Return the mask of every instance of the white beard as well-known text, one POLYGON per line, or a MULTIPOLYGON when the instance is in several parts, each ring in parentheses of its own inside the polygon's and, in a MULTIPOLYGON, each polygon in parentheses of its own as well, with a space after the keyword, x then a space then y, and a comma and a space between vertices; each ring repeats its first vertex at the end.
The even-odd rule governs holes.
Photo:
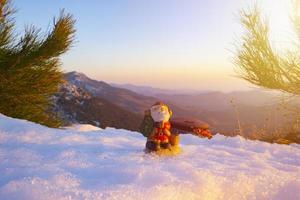
POLYGON ((168 122, 170 118, 170 113, 167 111, 155 111, 151 110, 151 116, 155 122, 168 122))

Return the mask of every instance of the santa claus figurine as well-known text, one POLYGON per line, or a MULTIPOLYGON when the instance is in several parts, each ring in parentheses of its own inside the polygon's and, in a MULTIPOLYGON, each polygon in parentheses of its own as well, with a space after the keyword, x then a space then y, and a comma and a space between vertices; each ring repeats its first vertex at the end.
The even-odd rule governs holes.
POLYGON ((141 132, 147 137, 146 148, 147 149, 151 151, 157 151, 161 149, 170 149, 172 145, 172 139, 173 137, 170 130, 171 130, 171 125, 169 121, 170 117, 172 116, 172 112, 167 105, 161 102, 156 102, 156 103, 152 105, 150 109, 145 112, 145 117, 143 122, 141 126, 141 132))
POLYGON ((202 121, 194 118, 188 117, 183 117, 172 119, 170 125, 170 117, 172 116, 172 112, 167 105, 161 102, 157 102, 151 106, 151 108, 145 111, 145 115, 142 123, 140 127, 140 131, 146 138, 147 136, 146 149, 148 151, 162 152, 164 153, 171 152, 171 154, 175 154, 180 152, 179 143, 179 134, 192 134, 198 136, 202 138, 212 139, 212 134, 209 129, 209 125, 202 121), (158 151, 160 150, 171 150, 169 151, 158 151), (172 123, 172 129, 170 128, 172 123))

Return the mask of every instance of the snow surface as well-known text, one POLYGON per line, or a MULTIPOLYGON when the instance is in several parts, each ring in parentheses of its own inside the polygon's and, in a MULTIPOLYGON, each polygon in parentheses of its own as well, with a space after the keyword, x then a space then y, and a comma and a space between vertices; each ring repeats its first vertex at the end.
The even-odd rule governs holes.
POLYGON ((293 200, 300 199, 300 145, 280 145, 246 140, 240 137, 230 138, 218 135, 211 140, 202 139, 189 135, 182 135, 181 140, 182 153, 176 156, 166 157, 143 153, 145 139, 142 135, 135 132, 110 128, 103 130, 84 132, 70 130, 52 129, 22 120, 9 118, 0 114, 0 200, 27 199, 146 199, 182 200, 195 199, 204 199, 211 200, 220 199, 233 200, 252 199, 286 199, 293 200))
MULTIPOLYGON (((63 129, 76 131, 79 132, 97 131, 102 130, 101 128, 88 124, 74 124, 72 125, 67 127, 63 127, 63 129)), ((100 124, 99 121, 98 124, 100 124)))

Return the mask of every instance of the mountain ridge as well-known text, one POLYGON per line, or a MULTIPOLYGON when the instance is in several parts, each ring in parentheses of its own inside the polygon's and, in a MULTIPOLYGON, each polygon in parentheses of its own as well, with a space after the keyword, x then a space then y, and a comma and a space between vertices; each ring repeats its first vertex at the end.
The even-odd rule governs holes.
MULTIPOLYGON (((213 132, 218 132, 226 135, 231 134, 240 134, 236 131, 238 128, 237 117, 240 118, 241 124, 244 128, 244 132, 253 132, 253 127, 264 128, 267 122, 269 128, 276 127, 286 124, 289 119, 285 119, 278 109, 276 103, 276 95, 258 91, 241 91, 226 93, 216 91, 212 91, 200 94, 177 94, 173 95, 165 94, 161 94, 154 96, 146 96, 127 89, 115 87, 105 82, 91 79, 82 73, 74 72, 69 72, 64 75, 66 82, 88 93, 94 97, 91 109, 98 113, 102 112, 97 110, 97 97, 100 104, 105 100, 106 104, 110 102, 110 112, 114 112, 121 109, 122 111, 118 112, 118 123, 123 125, 118 127, 136 131, 144 114, 144 111, 157 101, 164 101, 173 111, 173 117, 193 117, 209 123, 213 132), (126 116, 125 112, 130 113, 128 120, 130 123, 124 126, 123 119, 121 113, 126 116), (236 113, 238 109, 239 117, 236 113)), ((69 110, 75 109, 80 113, 86 112, 80 107, 71 109, 69 105, 69 110)), ((100 118, 104 121, 105 117, 103 113, 100 118)), ((107 126, 116 126, 108 123, 107 126)), ((83 123, 87 121, 83 120, 83 123)))

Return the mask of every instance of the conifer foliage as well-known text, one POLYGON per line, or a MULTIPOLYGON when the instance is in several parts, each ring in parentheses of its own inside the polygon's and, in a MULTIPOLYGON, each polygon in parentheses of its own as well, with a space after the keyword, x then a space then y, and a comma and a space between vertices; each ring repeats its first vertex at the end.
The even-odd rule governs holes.
MULTIPOLYGON (((247 11, 243 10, 241 13, 241 24, 244 26, 245 34, 240 38, 241 44, 238 45, 235 59, 236 71, 241 78, 253 84, 263 88, 277 90, 293 95, 300 95, 300 62, 299 49, 289 51, 285 54, 279 54, 277 50, 273 48, 269 40, 269 25, 266 20, 262 20, 261 12, 256 5, 254 8, 247 11)), ((292 24, 294 24, 295 32, 298 36, 297 44, 299 48, 300 34, 300 18, 298 10, 300 0, 295 0, 294 3, 295 12, 292 16, 292 24)))
MULTIPOLYGON (((249 10, 243 10, 241 13, 241 23, 244 28, 244 35, 240 38, 241 44, 237 45, 237 50, 235 58, 236 70, 239 76, 243 79, 253 84, 263 88, 280 91, 289 96, 291 100, 295 97, 300 97, 300 35, 300 16, 299 12, 300 4, 300 0, 294 0, 292 4, 294 9, 294 11, 291 16, 291 23, 294 27, 295 34, 298 38, 293 43, 296 47, 295 49, 291 49, 285 53, 284 52, 280 52, 274 48, 269 39, 270 27, 266 20, 262 19, 261 10, 256 6, 249 10)), ((291 127, 284 131, 285 137, 290 142, 295 142, 299 143, 300 138, 299 125, 300 117, 299 112, 300 108, 292 102, 290 105, 284 105, 283 108, 290 112, 296 121, 291 124, 287 124, 291 127)))
POLYGON ((60 16, 53 20, 54 26, 52 30, 45 35, 41 34, 41 30, 33 26, 26 28, 23 36, 16 35, 14 31, 15 29, 15 21, 13 17, 15 11, 10 0, 0 0, 0 113, 13 117, 21 118, 40 123, 45 125, 54 127, 60 124, 59 120, 49 111, 51 106, 51 97, 57 90, 62 81, 62 74, 60 68, 60 61, 59 56, 66 52, 70 47, 74 39, 75 30, 74 25, 75 22, 72 16, 61 11, 60 16))

